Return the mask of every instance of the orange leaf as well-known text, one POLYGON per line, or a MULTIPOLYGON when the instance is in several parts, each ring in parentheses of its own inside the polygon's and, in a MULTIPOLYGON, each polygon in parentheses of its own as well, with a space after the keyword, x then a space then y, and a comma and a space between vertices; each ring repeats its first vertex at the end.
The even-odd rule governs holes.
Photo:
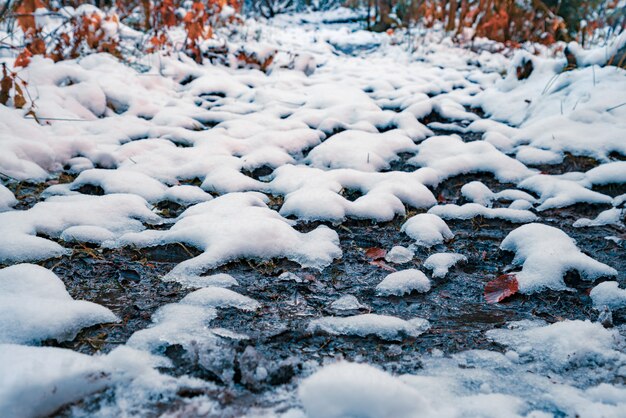
POLYGON ((15 63, 15 67, 27 67, 30 62, 30 58, 32 57, 32 53, 27 49, 24 49, 16 58, 15 63))
POLYGON ((369 264, 374 265, 383 269, 390 272, 394 272, 398 271, 394 268, 388 265, 384 260, 380 259, 378 260, 374 260, 369 262, 369 264))
POLYGON ((487 283, 484 290, 484 296, 487 303, 492 304, 497 303, 517 293, 519 288, 518 280, 514 274, 504 274, 494 280, 487 283))
POLYGON ((374 247, 366 249, 365 253, 366 257, 372 260, 376 260, 383 259, 386 255, 387 251, 383 249, 374 247))

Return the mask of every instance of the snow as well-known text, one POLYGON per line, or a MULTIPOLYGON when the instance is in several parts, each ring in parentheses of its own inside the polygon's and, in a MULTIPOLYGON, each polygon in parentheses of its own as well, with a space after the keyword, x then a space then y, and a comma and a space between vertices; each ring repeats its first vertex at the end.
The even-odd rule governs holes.
POLYGON ((525 165, 501 152, 488 142, 482 141, 477 141, 466 143, 457 135, 450 136, 435 136, 427 139, 418 145, 416 156, 410 159, 409 163, 421 167, 429 167, 434 169, 439 173, 440 181, 461 174, 485 172, 492 173, 500 182, 517 182, 533 174, 532 170, 528 169, 525 165))
POLYGON ((424 293, 429 291, 431 286, 430 281, 424 274, 424 273, 416 269, 407 269, 391 273, 384 278, 376 287, 377 294, 381 296, 391 296, 389 295, 401 296, 416 291, 420 293, 424 293))
POLYGON ((402 225, 401 230, 403 232, 416 241, 415 244, 422 246, 431 247, 435 245, 441 244, 446 240, 452 239, 454 235, 443 220, 439 216, 429 213, 425 214, 418 214, 410 218, 402 225))
POLYGON ((0 316, 2 320, 0 324, 0 343, 28 344, 35 343, 50 339, 61 341, 73 340, 79 331, 84 328, 103 323, 118 322, 119 320, 110 310, 100 305, 86 301, 74 300, 67 291, 64 284, 52 271, 33 264, 17 264, 0 270, 0 316))
POLYGON ((200 203, 188 209, 178 217, 175 224, 168 230, 147 230, 142 232, 125 234, 115 242, 116 246, 132 244, 139 247, 147 247, 172 243, 181 243, 190 245, 204 252, 200 255, 177 265, 169 274, 170 279, 180 277, 185 282, 189 276, 196 276, 208 269, 241 258, 271 259, 277 257, 284 257, 297 262, 306 267, 321 268, 329 264, 332 260, 341 256, 337 234, 323 225, 308 233, 301 233, 293 229, 289 221, 267 207, 267 198, 257 193, 231 193, 207 202, 200 203))
POLYGON ((12 192, 8 188, 1 184, 0 185, 0 212, 11 210, 11 209, 17 202, 12 192))
POLYGON ((348 311, 364 309, 368 309, 368 307, 360 302, 354 295, 344 295, 332 302, 330 306, 333 310, 340 312, 344 311, 348 311))
POLYGON ((118 385, 127 389, 133 380, 148 379, 158 383, 163 380, 152 367, 163 363, 148 355, 123 346, 104 356, 90 356, 65 349, 49 347, 31 347, 9 344, 0 344, 0 409, 7 418, 32 418, 54 414, 63 405, 80 400, 89 394, 101 391, 110 386, 118 385))
POLYGON ((624 216, 624 209, 612 208, 599 213, 596 218, 592 219, 582 218, 574 222, 573 226, 578 228, 583 227, 592 227, 597 226, 612 225, 621 226, 624 224, 622 223, 624 216))
POLYGON ((368 418, 391 417, 407 417, 424 416, 431 412, 428 401, 419 391, 402 382, 385 372, 369 365, 344 362, 339 362, 325 367, 301 383, 298 389, 299 396, 308 418, 338 418, 351 416, 368 418))
MULTIPOLYGON (((562 44, 549 47, 525 44, 516 50, 463 32, 454 43, 440 27, 397 29, 391 34, 366 32, 338 19, 366 18, 361 11, 342 8, 326 12, 280 15, 270 20, 249 19, 243 31, 215 27, 217 32, 232 30, 229 47, 276 58, 267 72, 246 68, 232 58, 231 67, 206 61, 200 65, 182 54, 132 56, 133 65, 104 53, 58 62, 36 56, 20 74, 34 94, 40 124, 24 111, 0 104, 0 264, 0 304, 0 416, 49 416, 71 401, 73 406, 58 413, 73 417, 147 415, 227 415, 300 417, 624 417, 626 364, 622 310, 626 304, 623 272, 606 265, 621 254, 625 195, 617 196, 626 180, 626 106, 622 106, 626 84, 622 68, 598 65, 625 42, 625 34, 590 52, 570 43, 580 68, 563 72, 562 44), (430 278, 416 268, 432 270, 432 279, 443 279, 454 265, 475 257, 497 259, 497 240, 466 246, 468 221, 477 217, 506 221, 479 225, 490 233, 501 224, 502 250, 514 252, 513 264, 495 267, 516 275, 522 294, 568 289, 563 277, 573 270, 589 283, 591 303, 582 291, 570 294, 587 307, 574 317, 597 321, 572 320, 567 312, 549 317, 553 324, 537 321, 469 324, 504 350, 431 350, 430 340, 453 331, 430 311, 435 300, 463 316, 457 292, 430 292, 430 278), (162 294, 179 302, 152 306, 152 324, 131 320, 119 325, 135 333, 115 350, 107 341, 102 353, 89 356, 60 348, 30 347, 49 339, 72 340, 82 328, 119 321, 108 308, 69 296, 72 271, 17 262, 70 265, 85 243, 106 260, 75 260, 96 267, 130 251, 171 244, 193 247, 200 254, 178 264, 144 261, 158 279, 178 282, 175 294, 162 294), (286 331, 298 334, 293 377, 287 384, 273 385, 274 352, 260 349, 246 369, 246 346, 261 345, 286 331), (365 246, 356 236, 374 225, 388 235, 372 244, 389 250, 384 261, 410 268, 383 277, 383 270, 364 261, 354 270, 351 251, 342 261, 343 249, 365 246), (182 347, 191 372, 162 357, 170 346, 182 347), (535 68, 528 79, 517 80, 516 65, 529 59, 535 68), (571 211, 594 214, 593 219, 577 219, 554 209, 572 206, 571 211), (411 339, 424 333, 432 322, 434 329, 417 352, 411 339), (237 388, 232 409, 221 402, 232 386, 237 388), (178 204, 184 212, 159 210, 163 201, 178 204), (192 376, 204 369, 219 385, 192 376), (249 268, 241 260, 263 261, 262 268, 249 268), (235 382, 235 365, 250 381, 235 382), (369 353, 364 348, 381 341, 388 343, 369 353), (309 268, 326 271, 311 281, 309 268), (183 399, 181 388, 200 395, 183 399), (245 401, 251 381, 255 385, 250 402, 245 401), (308 342, 327 341, 319 350, 308 342), (333 362, 343 356, 358 363, 333 362), (616 326, 606 322, 612 310, 616 326), (458 231, 458 241, 444 219, 458 231)), ((135 44, 144 36, 120 23, 110 23, 106 30, 135 44)), ((12 69, 14 52, 6 48, 0 60, 12 69)), ((441 283, 444 288, 466 278, 454 273, 441 283)), ((167 31, 177 42, 186 36, 179 27, 167 31)), ((484 283, 477 281, 462 290, 481 293, 484 283)), ((37 21, 48 26, 55 17, 38 14, 37 21)), ((100 10, 85 4, 68 14, 100 10)), ((218 39, 209 39, 200 47, 220 46, 218 39)), ((505 312, 517 318, 530 312, 505 312)))
POLYGON ((142 222, 159 224, 162 220, 149 209, 144 199, 138 196, 126 194, 115 194, 102 196, 77 195, 52 197, 35 205, 26 211, 12 211, 0 213, 0 262, 7 263, 42 260, 68 254, 69 250, 53 241, 37 235, 42 235, 54 238, 67 238, 71 241, 88 237, 87 241, 101 243, 105 240, 119 237, 125 233, 145 229, 142 222), (71 227, 82 227, 77 230, 71 227))
POLYGON ((527 210, 523 210, 507 208, 489 208, 476 203, 468 203, 461 206, 455 204, 439 205, 430 209, 427 213, 435 215, 443 219, 470 219, 480 216, 489 219, 500 219, 515 223, 525 223, 532 222, 538 219, 535 214, 527 210))
POLYGON ((557 176, 545 175, 537 175, 529 178, 519 183, 519 187, 536 193, 540 196, 538 201, 540 204, 536 209, 539 211, 569 206, 578 203, 611 204, 612 200, 609 196, 590 190, 585 182, 584 178, 576 178, 575 173, 569 173, 570 175, 557 176))
POLYGON ((402 340, 404 336, 413 337, 417 337, 426 331, 430 326, 427 320, 420 318, 415 318, 408 320, 404 320, 393 316, 373 314, 372 313, 345 317, 323 317, 311 321, 308 327, 308 331, 314 333, 318 332, 325 333, 332 335, 347 335, 363 337, 373 335, 385 340, 402 340))
POLYGON ((600 309, 606 306, 611 309, 620 309, 626 306, 626 289, 620 288, 618 282, 614 281, 606 281, 599 284, 592 289, 591 288, 590 295, 593 305, 596 309, 600 309))
POLYGON ((432 276, 434 278, 442 278, 446 276, 450 268, 458 263, 467 261, 467 257, 461 254, 453 253, 436 253, 429 256, 424 262, 424 266, 425 268, 433 271, 432 276))
POLYGON ((522 266, 522 270, 514 273, 518 279, 520 292, 530 294, 546 289, 561 290, 568 289, 563 280, 566 271, 576 270, 584 280, 593 281, 600 277, 618 275, 616 270, 604 264, 581 252, 575 241, 562 231, 550 226, 537 223, 531 223, 520 227, 510 232, 500 245, 501 250, 511 251, 515 253, 513 264, 517 266, 522 266))
POLYGON ((380 134, 351 130, 347 130, 334 135, 313 149, 308 155, 304 162, 314 167, 321 168, 350 168, 362 171, 380 171, 388 168, 391 161, 398 159, 398 153, 415 151, 416 147, 411 139, 401 133, 394 130, 380 134))
POLYGON ((392 263, 397 264, 403 264, 408 262, 412 260, 414 256, 414 251, 408 248, 401 246, 394 246, 389 250, 385 256, 385 260, 392 263))
POLYGON ((612 363, 616 365, 625 364, 626 356, 617 350, 622 339, 617 331, 605 329, 601 324, 588 321, 572 320, 567 320, 548 325, 540 321, 524 321, 514 322, 508 325, 507 329, 498 329, 488 331, 486 336, 499 343, 515 349, 520 356, 520 361, 539 358, 546 362, 546 366, 555 371, 578 365, 587 365, 612 363))

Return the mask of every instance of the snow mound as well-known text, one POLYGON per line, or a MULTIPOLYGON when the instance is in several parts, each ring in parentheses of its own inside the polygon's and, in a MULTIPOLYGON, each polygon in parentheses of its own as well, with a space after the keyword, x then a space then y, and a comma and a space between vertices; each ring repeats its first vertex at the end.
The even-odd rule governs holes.
POLYGON ((98 243, 118 237, 128 232, 136 232, 145 229, 143 223, 159 223, 163 221, 149 209, 145 200, 139 196, 122 194, 98 196, 80 195, 52 197, 45 201, 38 203, 27 211, 12 211, 0 213, 0 262, 5 264, 26 261, 36 261, 68 254, 69 251, 56 242, 36 235, 42 235, 69 241, 82 241, 98 243))
POLYGON ((581 218, 574 222, 573 226, 578 228, 583 227, 591 227, 609 225, 615 225, 619 226, 623 225, 622 221, 624 217, 624 209, 613 208, 600 212, 595 219, 581 218))
POLYGON ((72 299, 61 280, 51 271, 39 266, 30 264, 18 264, 0 270, 0 343, 18 343, 25 344, 36 343, 49 339, 60 341, 72 340, 81 329, 103 323, 117 322, 118 318, 108 309, 100 305, 85 301, 77 301, 72 299))
POLYGON ((523 223, 532 222, 538 219, 536 215, 527 210, 520 210, 508 208, 489 208, 476 203, 468 203, 461 206, 454 204, 441 205, 431 208, 427 213, 436 215, 444 219, 461 219, 465 220, 480 216, 489 219, 500 219, 515 223, 523 223))
POLYGON ((363 314, 346 317, 325 317, 317 319, 311 321, 308 328, 308 332, 321 332, 333 335, 344 335, 365 337, 373 335, 385 340, 402 340, 404 336, 413 337, 417 337, 426 331, 429 327, 429 322, 421 318, 416 318, 409 320, 405 320, 392 316, 372 314, 363 314))
POLYGON ((384 278, 376 287, 376 293, 381 296, 387 296, 392 295, 401 296, 416 291, 420 293, 424 293, 429 291, 431 287, 430 281, 424 274, 424 273, 416 269, 407 269, 391 273, 384 278))
POLYGON ((611 310, 620 309, 626 306, 626 289, 619 288, 619 283, 615 281, 607 281, 599 284, 591 290, 590 295, 594 306, 597 310, 607 305, 611 310))
POLYGON ((510 232, 500 245, 500 249, 515 252, 513 264, 518 266, 522 264, 522 271, 513 274, 517 276, 520 292, 528 294, 540 291, 544 289, 563 290, 568 289, 563 280, 566 271, 577 270, 583 279, 591 281, 603 276, 616 276, 618 271, 593 259, 579 250, 575 241, 562 231, 556 228, 536 223, 532 223, 520 227, 510 232))
POLYGON ((390 417, 405 418, 427 416, 433 413, 428 402, 420 392, 387 373, 369 365, 344 362, 339 362, 323 368, 305 380, 299 385, 298 394, 308 418, 337 418, 352 417, 375 418, 390 417))
POLYGON ((530 208, 536 199, 529 194, 520 190, 507 189, 500 192, 495 193, 488 188, 485 184, 479 181, 473 181, 466 184, 461 187, 461 194, 467 199, 473 203, 479 204, 486 207, 491 207, 494 200, 501 200, 512 201, 521 200, 531 203, 530 208))
POLYGON ((416 146, 412 140, 398 131, 391 131, 383 133, 369 133, 361 131, 350 130, 341 132, 332 136, 309 152, 305 162, 313 167, 329 169, 342 168, 350 168, 362 171, 378 171, 389 168, 390 162, 399 158, 397 154, 407 152, 415 152, 416 146))
POLYGON ((446 223, 438 216, 433 214, 428 213, 426 214, 417 214, 406 221, 401 227, 401 231, 406 233, 410 237, 416 241, 415 244, 422 246, 431 247, 435 245, 441 244, 446 240, 452 239, 454 235, 450 230, 446 223))
POLYGON ((605 329, 600 323, 593 323, 589 321, 567 320, 549 325, 542 321, 531 321, 525 320, 511 323, 504 329, 498 329, 487 331, 487 337, 499 343, 515 349, 519 355, 522 362, 540 359, 544 366, 555 371, 561 371, 569 367, 575 367, 611 364, 615 367, 626 364, 626 355, 618 350, 624 342, 617 331, 605 329))
POLYGON ((9 211, 16 203, 17 205, 17 200, 13 194, 8 188, 1 184, 0 185, 0 212, 9 211))
POLYGON ((459 136, 454 135, 450 136, 437 136, 429 138, 418 145, 418 154, 410 159, 409 163, 417 166, 433 168, 439 172, 441 181, 447 178, 462 174, 485 172, 492 173, 500 182, 518 182, 535 173, 520 162, 506 155, 489 143, 484 141, 464 142, 459 136))
POLYGON ((545 175, 541 174, 529 178, 521 182, 518 186, 524 189, 530 190, 540 195, 538 201, 540 204, 537 208, 538 211, 566 207, 578 203, 609 204, 613 203, 611 197, 588 189, 584 179, 577 179, 572 175, 559 176, 545 175))
POLYGON ((31 347, 0 343, 0 410, 5 418, 31 418, 52 415, 62 406, 79 400, 89 395, 114 385, 127 386, 134 380, 147 379, 157 383, 163 379, 152 367, 159 365, 156 359, 147 354, 122 346, 103 356, 90 356, 65 349, 49 347, 31 347))
POLYGON ((284 216, 295 216, 302 220, 318 220, 341 221, 348 217, 381 221, 390 221, 397 215, 405 215, 405 205, 417 208, 429 208, 435 204, 436 200, 432 193, 423 183, 425 173, 392 172, 380 173, 363 172, 351 169, 341 169, 325 171, 305 166, 285 165, 275 170, 268 188, 272 194, 286 196, 279 213, 284 216), (352 201, 341 194, 347 190, 362 194, 352 201))
POLYGON ((424 267, 428 269, 433 271, 432 278, 442 278, 446 276, 450 268, 458 263, 467 261, 467 257, 463 255, 454 253, 437 253, 433 254, 426 259, 424 263, 424 267))
POLYGON ((616 161, 614 162, 602 164, 590 170, 585 173, 586 179, 595 185, 618 184, 626 183, 626 161, 616 161))
POLYGON ((410 249, 402 246, 394 246, 385 256, 385 260, 392 263, 397 264, 403 264, 408 262, 412 260, 414 256, 414 252, 410 249))
POLYGON ((292 228, 291 222, 266 206, 267 197, 257 193, 231 193, 207 202, 200 203, 188 209, 180 215, 171 229, 164 231, 152 230, 123 235, 115 244, 116 246, 131 245, 145 247, 175 243, 184 243, 200 249, 203 253, 196 257, 178 264, 168 275, 169 279, 188 280, 189 276, 197 276, 206 270, 240 258, 250 258, 267 259, 283 257, 299 263, 304 267, 322 268, 341 256, 337 233, 323 225, 308 233, 301 233, 292 228))

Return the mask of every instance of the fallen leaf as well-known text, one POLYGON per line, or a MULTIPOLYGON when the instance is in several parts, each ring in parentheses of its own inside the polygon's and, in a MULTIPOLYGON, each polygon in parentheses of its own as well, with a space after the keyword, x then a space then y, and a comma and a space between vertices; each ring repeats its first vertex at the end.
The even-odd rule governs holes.
POLYGON ((383 269, 387 271, 394 272, 398 271, 394 268, 388 265, 384 260, 378 259, 379 260, 374 260, 369 262, 369 264, 374 265, 383 269))
POLYGON ((494 280, 487 283, 484 290, 484 295, 486 302, 492 304, 497 303, 517 293, 519 288, 518 281, 514 274, 504 274, 494 280))
POLYGON ((366 249, 365 253, 366 257, 372 260, 376 260, 383 259, 386 255, 387 251, 383 249, 374 247, 366 249))

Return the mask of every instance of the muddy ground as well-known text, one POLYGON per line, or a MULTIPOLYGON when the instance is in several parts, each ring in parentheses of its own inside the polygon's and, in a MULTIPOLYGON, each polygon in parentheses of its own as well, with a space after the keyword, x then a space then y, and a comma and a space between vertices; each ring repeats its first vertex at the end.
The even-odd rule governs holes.
MULTIPOLYGON (((588 291, 593 285, 570 272, 565 279, 575 292, 546 292, 530 296, 516 295, 497 305, 485 304, 483 293, 485 284, 499 275, 511 271, 512 254, 500 251, 498 247, 505 236, 519 225, 503 221, 478 218, 465 221, 447 221, 456 238, 444 245, 429 249, 418 248, 414 260, 402 265, 388 264, 396 269, 415 268, 425 270, 421 264, 431 253, 453 251, 467 256, 468 262, 455 266, 444 279, 434 279, 431 292, 400 297, 378 297, 373 288, 390 272, 371 263, 365 254, 365 249, 373 247, 389 250, 396 245, 408 246, 413 242, 399 230, 403 222, 418 212, 407 207, 407 215, 386 223, 349 220, 340 225, 328 225, 338 232, 344 256, 321 272, 302 268, 286 259, 263 262, 248 260, 231 263, 206 273, 224 272, 234 276, 241 284, 235 290, 260 302, 264 307, 257 312, 248 313, 233 309, 221 309, 212 325, 248 335, 248 340, 224 340, 221 353, 207 353, 227 360, 205 365, 175 344, 165 351, 176 367, 162 371, 175 375, 187 374, 214 382, 219 389, 208 394, 227 408, 219 416, 236 416, 250 406, 270 406, 273 398, 268 395, 280 387, 291 388, 310 360, 320 362, 327 358, 343 358, 374 363, 396 373, 410 373, 420 368, 420 355, 435 350, 451 353, 469 349, 503 350, 498 344, 485 339, 485 331, 515 320, 538 319, 554 322, 566 319, 597 319, 598 313, 592 309, 588 291), (313 335, 305 331, 309 321, 317 317, 336 314, 329 307, 331 302, 346 294, 355 295, 367 308, 360 311, 397 316, 403 318, 422 317, 431 321, 431 328, 423 335, 398 341, 342 336, 313 335), (268 370, 268 376, 261 381, 252 377, 259 364, 268 370), (294 273, 302 279, 301 283, 277 279, 284 272, 294 273)), ((97 326, 84 330, 71 342, 46 341, 45 345, 65 347, 85 353, 108 352, 126 341, 134 332, 149 326, 151 316, 158 307, 178 301, 192 290, 160 279, 178 263, 198 254, 197 250, 179 244, 140 250, 132 249, 108 250, 78 245, 72 255, 39 263, 61 277, 73 298, 92 301, 108 307, 122 319, 122 323, 97 326)), ((620 271, 618 280, 623 288, 626 283, 624 245, 607 240, 605 236, 624 236, 625 230, 615 227, 572 228, 572 223, 580 217, 594 217, 607 207, 595 205, 577 205, 567 208, 538 213, 542 222, 559 228, 575 239, 582 251, 620 271)), ((450 178, 433 191, 441 203, 464 203, 459 189, 469 181, 480 180, 497 192, 514 185, 498 183, 491 175, 477 174, 450 178)), ((39 200, 41 192, 50 184, 72 181, 73 176, 63 173, 56 179, 44 184, 28 184, 2 179, 21 201, 16 209, 27 209, 39 200)), ((587 170, 597 165, 596 161, 586 158, 567 156, 562 164, 537 168, 550 173, 587 170)), ((153 405, 154 414, 178 410, 187 398, 203 395, 202 391, 182 390, 177 401, 153 405)), ((156 208, 166 217, 174 217, 185 208, 164 202, 156 208)), ((614 185, 597 190, 614 196, 626 192, 624 185, 614 185)), ((411 155, 404 155, 392 165, 392 170, 414 170, 405 162, 411 155)), ((98 394, 87 399, 82 406, 87 409, 107 394, 98 394)), ((625 312, 613 312, 615 325, 626 322, 625 312)), ((301 231, 312 230, 318 223, 303 223, 295 227, 301 231)), ((281 198, 272 198, 272 207, 280 208, 281 198)), ((99 190, 82 190, 91 194, 100 194, 99 190)), ((66 408, 57 416, 67 416, 66 408)), ((186 411, 185 416, 193 416, 193 411, 186 411)), ((255 176, 268 173, 249 173, 255 176)))

